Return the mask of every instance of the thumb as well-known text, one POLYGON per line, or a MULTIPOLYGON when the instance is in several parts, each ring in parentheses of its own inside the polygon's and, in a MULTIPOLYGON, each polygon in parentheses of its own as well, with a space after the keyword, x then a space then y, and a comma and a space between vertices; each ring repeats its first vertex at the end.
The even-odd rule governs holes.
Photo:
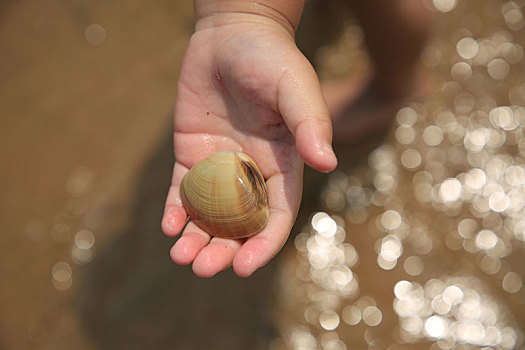
POLYGON ((332 137, 332 126, 328 110, 322 94, 317 76, 313 68, 303 55, 299 53, 297 63, 283 73, 279 83, 278 90, 279 111, 288 127, 294 136, 297 150, 305 163, 318 171, 325 172, 333 170, 337 165, 337 160, 331 145, 332 137))

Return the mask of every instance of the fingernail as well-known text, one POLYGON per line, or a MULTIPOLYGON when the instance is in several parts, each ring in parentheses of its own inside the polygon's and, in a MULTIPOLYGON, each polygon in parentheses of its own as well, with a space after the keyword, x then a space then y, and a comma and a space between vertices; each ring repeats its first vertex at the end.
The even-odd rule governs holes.
POLYGON ((324 157, 325 159, 329 159, 329 163, 333 163, 326 166, 328 167, 327 172, 333 171, 332 170, 337 167, 337 162, 338 164, 337 158, 333 149, 331 145, 326 143, 323 147, 324 153, 324 157))
POLYGON ((323 145, 323 150, 325 153, 327 155, 335 157, 335 154, 331 145, 327 143, 323 145))
POLYGON ((333 149, 331 145, 329 144, 325 144, 323 147, 324 155, 326 158, 330 158, 337 163, 337 158, 333 149))

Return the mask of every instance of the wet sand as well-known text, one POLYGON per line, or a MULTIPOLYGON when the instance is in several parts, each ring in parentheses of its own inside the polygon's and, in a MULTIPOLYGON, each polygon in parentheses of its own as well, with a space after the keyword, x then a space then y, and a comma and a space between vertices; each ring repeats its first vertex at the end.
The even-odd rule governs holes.
MULTIPOLYGON (((173 241, 162 235, 159 225, 173 162, 171 123, 177 76, 185 46, 193 29, 191 2, 163 1, 152 5, 143 1, 88 2, 80 0, 41 2, 33 0, 21 2, 9 1, 2 4, 0 19, 0 73, 2 77, 0 109, 2 113, 0 132, 2 234, 0 248, 2 286, 0 290, 0 349, 165 349, 265 349, 276 334, 270 321, 274 283, 275 261, 249 279, 239 279, 230 270, 210 280, 196 278, 189 267, 178 267, 170 261, 168 253, 173 241)), ((310 201, 308 212, 316 205, 310 201)))
MULTIPOLYGON (((144 170, 146 163, 171 134, 171 118, 178 71, 185 45, 193 27, 190 4, 186 2, 162 2, 153 7, 144 2, 134 1, 98 2, 27 1, 4 3, 0 17, 1 73, 1 99, 0 158, 2 162, 2 233, 0 248, 2 283, 0 290, 0 349, 110 348, 80 311, 83 304, 91 307, 95 324, 105 325, 112 339, 119 339, 122 327, 104 320, 102 304, 93 290, 107 290, 106 285, 117 284, 122 273, 112 276, 113 281, 87 282, 85 275, 98 275, 121 263, 131 273, 138 258, 128 253, 125 261, 111 262, 97 270, 84 266, 89 257, 79 262, 73 253, 75 233, 81 230, 91 231, 97 242, 89 254, 96 250, 97 262, 107 257, 124 257, 117 252, 128 248, 110 248, 116 241, 122 243, 138 217, 144 218, 144 212, 136 209, 139 184, 153 179, 144 170), (90 298, 81 298, 83 290, 90 294, 90 298), (94 300, 96 306, 80 300, 94 300)), ((172 156, 166 153, 161 170, 147 169, 161 177, 156 184, 158 196, 152 201, 155 205, 150 230, 141 230, 140 234, 148 233, 157 241, 162 240, 156 255, 163 261, 168 260, 169 242, 162 237, 158 224, 165 190, 168 186, 172 156)), ((130 288, 119 292, 121 300, 136 292, 130 288)), ((165 264, 174 271, 186 271, 169 264, 165 264)))
MULTIPOLYGON (((196 278, 189 267, 176 266, 169 260, 169 250, 174 241, 162 235, 159 224, 173 164, 171 123, 178 71, 187 41, 193 29, 190 1, 163 1, 153 4, 140 0, 101 2, 53 0, 44 4, 34 0, 21 2, 9 1, 0 4, 0 72, 4 82, 0 87, 0 157, 1 221, 3 232, 0 236, 0 349, 267 349, 278 334, 274 322, 278 267, 296 253, 291 244, 273 262, 248 279, 239 279, 229 270, 209 280, 196 278)), ((316 48, 338 34, 346 13, 336 7, 321 15, 314 7, 304 19, 300 31, 299 44, 310 57, 315 56, 316 48), (318 25, 324 16, 331 18, 330 25, 318 25)), ((327 177, 307 169, 301 213, 297 221, 299 227, 308 222, 307 217, 320 206, 319 191, 327 177)), ((338 148, 343 171, 366 163, 368 153, 384 136, 380 135, 352 148, 338 148)), ((362 66, 341 68, 334 59, 339 74, 346 74, 362 66)))

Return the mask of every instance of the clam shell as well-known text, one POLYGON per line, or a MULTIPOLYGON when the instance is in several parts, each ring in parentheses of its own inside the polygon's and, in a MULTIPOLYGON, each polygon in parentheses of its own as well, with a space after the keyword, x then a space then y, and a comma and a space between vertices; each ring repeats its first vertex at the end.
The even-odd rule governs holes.
POLYGON ((214 236, 228 238, 242 238, 251 236, 263 229, 267 222, 269 214, 267 190, 264 179, 252 158, 242 152, 222 151, 210 156, 190 169, 182 180, 180 192, 183 206, 193 222, 208 233, 214 236))

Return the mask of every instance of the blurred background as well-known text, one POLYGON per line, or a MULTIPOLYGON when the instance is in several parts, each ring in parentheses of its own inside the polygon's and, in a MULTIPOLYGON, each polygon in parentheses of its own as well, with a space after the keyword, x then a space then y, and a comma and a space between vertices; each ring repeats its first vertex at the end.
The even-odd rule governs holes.
POLYGON ((191 267, 178 267, 170 261, 169 250, 173 242, 160 232, 160 221, 173 163, 172 144, 172 115, 178 72, 188 38, 193 30, 192 1, 91 1, 3 1, 0 7, 1 126, 0 133, 2 235, 0 247, 0 349, 151 349, 243 348, 242 343, 258 349, 274 332, 265 317, 272 276, 265 270, 253 279, 239 280, 230 271, 210 281, 197 279, 191 272, 191 267))
MULTIPOLYGON (((239 279, 229 270, 209 280, 194 278, 190 267, 178 267, 170 261, 169 250, 174 241, 161 235, 160 221, 172 166, 172 115, 178 71, 193 25, 191 1, 161 1, 128 0, 94 1, 77 0, 23 1, 4 0, 0 5, 0 90, 1 225, 0 253, 0 349, 254 349, 281 348, 295 340, 286 326, 305 323, 307 306, 290 303, 285 295, 303 295, 296 290, 312 290, 310 285, 295 285, 297 264, 303 243, 290 241, 283 253, 249 279, 239 279), (301 322, 293 321, 296 313, 301 315, 301 322)), ((481 7, 477 1, 434 0, 425 2, 438 18, 434 36, 421 58, 428 72, 431 98, 427 111, 456 103, 454 114, 469 114, 463 108, 472 101, 455 85, 460 85, 474 96, 493 96, 490 103, 477 102, 480 109, 510 104, 523 106, 525 99, 523 75, 523 1, 484 1, 481 7), (458 49, 457 42, 466 37, 495 40, 471 56, 473 44, 458 49), (505 42, 516 45, 498 54, 491 46, 505 42), (491 56, 486 62, 472 60, 479 52, 491 56), (482 69, 487 79, 481 79, 471 70, 482 69), (463 59, 470 68, 456 64, 463 59), (500 62, 488 63, 500 54, 500 62)), ((334 1, 329 6, 307 5, 298 36, 299 44, 326 81, 361 74, 369 69, 361 29, 346 8, 334 1)), ((334 213, 342 210, 331 188, 349 175, 353 178, 376 171, 367 156, 381 141, 399 148, 411 137, 393 130, 385 136, 381 133, 358 145, 337 147, 342 166, 332 179, 306 169, 305 198, 294 234, 307 231, 303 227, 321 209, 334 213)), ((512 292, 503 302, 523 308, 522 269, 507 286, 512 292)), ((408 155, 396 183, 409 183, 418 164, 408 155)), ((334 329, 317 315, 307 323, 316 337, 334 329)), ((366 222, 346 217, 348 224, 364 231, 375 218, 369 214, 366 222)), ((392 305, 392 288, 376 295, 379 305, 392 305)), ((385 343, 375 343, 364 338, 362 348, 386 348, 385 343)), ((510 147, 518 148, 523 129, 514 127, 515 141, 510 147)), ((461 162, 468 166, 467 156, 456 156, 456 172, 461 162)), ((361 276, 375 271, 361 261, 361 276)), ((522 255, 514 255, 509 266, 520 265, 522 255)), ((378 323, 357 328, 358 337, 378 323)), ((430 119, 413 125, 419 134, 430 119)), ((374 238, 352 244, 374 246, 374 238)), ((388 281, 392 286, 402 278, 400 272, 388 281)), ((524 322, 523 313, 516 313, 512 322, 524 322)), ((431 259, 436 267, 441 263, 439 254, 431 259)), ((404 201, 411 201, 410 196, 394 193, 404 201)), ((354 205, 347 195, 343 208, 354 205)), ((393 270, 383 261, 382 272, 393 270)), ((298 345, 310 338, 302 333, 298 345)), ((435 207, 429 205, 426 213, 431 216, 435 207)), ((402 116, 397 127, 407 127, 402 116)), ((374 255, 368 263, 377 269, 374 255)), ((455 348, 448 342, 439 349, 455 348)), ((475 153, 475 146, 461 150, 475 153)), ((514 344, 521 338, 516 332, 514 344)))

